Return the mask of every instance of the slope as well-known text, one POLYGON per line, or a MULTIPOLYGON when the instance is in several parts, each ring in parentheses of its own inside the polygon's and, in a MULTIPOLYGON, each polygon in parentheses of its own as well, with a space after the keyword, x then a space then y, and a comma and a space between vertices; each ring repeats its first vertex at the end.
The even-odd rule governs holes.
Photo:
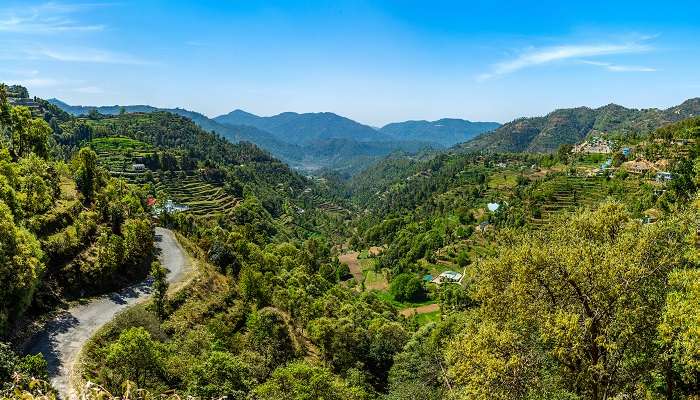
POLYGON ((700 114, 700 98, 690 99, 679 105, 664 110, 654 109, 630 109, 613 104, 594 109, 584 107, 556 110, 544 117, 520 118, 506 124, 492 132, 483 134, 457 147, 464 151, 513 152, 554 152, 561 144, 575 144, 590 135, 646 135, 664 125, 700 114))

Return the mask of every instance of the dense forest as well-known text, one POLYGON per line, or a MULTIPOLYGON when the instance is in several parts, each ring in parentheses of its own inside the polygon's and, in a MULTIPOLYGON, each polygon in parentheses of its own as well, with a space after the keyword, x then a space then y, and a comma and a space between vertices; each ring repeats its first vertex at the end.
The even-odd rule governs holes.
POLYGON ((0 398, 52 398, 50 359, 22 351, 32 323, 90 297, 122 288, 148 277, 153 283, 152 299, 127 309, 102 328, 85 344, 75 368, 84 398, 183 396, 240 399, 693 399, 700 393, 699 231, 700 119, 690 118, 647 129, 627 120, 624 131, 605 136, 606 152, 577 151, 568 144, 551 153, 449 151, 389 156, 350 178, 334 172, 306 178, 251 143, 234 143, 202 129, 186 117, 163 111, 71 116, 38 98, 36 110, 11 104, 21 90, 2 87, 0 91, 0 236, 0 273, 4 283, 0 300, 0 380, 0 398), (171 229, 196 266, 192 277, 178 287, 169 287, 158 256, 155 226, 171 229))

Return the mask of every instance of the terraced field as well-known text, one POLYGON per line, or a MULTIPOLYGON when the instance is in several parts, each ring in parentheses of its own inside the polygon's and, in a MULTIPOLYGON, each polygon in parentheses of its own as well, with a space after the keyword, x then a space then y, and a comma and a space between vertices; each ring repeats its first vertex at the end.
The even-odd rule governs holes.
MULTIPOLYGON (((531 222, 535 224, 547 224, 554 214, 573 211, 577 208, 592 206, 600 202, 611 195, 608 189, 608 183, 604 177, 596 177, 562 176, 542 184, 534 193, 537 200, 533 207, 538 207, 541 214, 539 218, 532 217, 531 222)), ((624 187, 631 190, 639 184, 633 180, 623 182, 624 187)))
POLYGON ((226 193, 223 188, 201 180, 199 176, 193 174, 182 177, 177 176, 168 178, 162 176, 158 176, 156 186, 157 191, 163 191, 167 197, 177 203, 186 205, 190 208, 189 213, 201 216, 213 216, 227 214, 237 205, 240 200, 226 193))
POLYGON ((188 213, 200 216, 206 216, 210 217, 229 213, 240 200, 226 193, 222 187, 206 182, 194 171, 177 171, 164 173, 157 171, 134 171, 133 164, 139 163, 141 159, 156 152, 151 145, 135 140, 121 137, 108 137, 93 139, 90 144, 97 154, 100 165, 107 169, 112 176, 123 178, 129 183, 142 184, 148 182, 147 175, 155 182, 157 192, 163 192, 164 201, 169 199, 178 204, 189 206, 188 213))
POLYGON ((89 145, 95 150, 100 164, 111 172, 126 172, 133 171, 132 165, 142 158, 154 153, 155 151, 152 147, 146 143, 127 138, 119 137, 106 137, 93 139, 89 145))

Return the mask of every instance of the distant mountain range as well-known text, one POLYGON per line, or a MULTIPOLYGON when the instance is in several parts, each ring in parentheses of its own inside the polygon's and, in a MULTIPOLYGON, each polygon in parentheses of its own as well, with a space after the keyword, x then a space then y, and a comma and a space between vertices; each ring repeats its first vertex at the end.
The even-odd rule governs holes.
MULTIPOLYGON (((338 139, 349 139, 361 142, 384 141, 395 141, 397 138, 384 134, 370 126, 364 125, 347 118, 329 112, 315 113, 301 113, 287 112, 268 117, 262 117, 240 110, 235 110, 230 113, 213 118, 217 122, 228 125, 243 125, 252 126, 269 132, 281 139, 292 140, 298 143, 310 143, 317 140, 338 139)), ((421 139, 418 141, 430 142, 430 140, 421 139)))
POLYGON ((165 109, 144 105, 118 106, 74 106, 56 99, 47 100, 72 115, 87 115, 93 110, 105 115, 115 115, 123 111, 128 113, 166 111, 190 118, 203 129, 215 132, 233 142, 244 141, 252 142, 297 168, 308 170, 327 168, 353 173, 359 171, 375 160, 395 152, 415 153, 423 149, 438 149, 448 147, 500 126, 496 123, 473 122, 457 119, 444 119, 432 122, 424 121, 412 121, 393 123, 377 129, 329 112, 315 113, 301 113, 287 112, 264 118, 239 109, 211 119, 199 113, 179 108, 165 109))
POLYGON ((462 151, 513 152, 554 152, 563 144, 573 144, 581 141, 589 136, 613 134, 632 134, 645 135, 664 125, 684 119, 700 115, 700 98, 692 98, 679 105, 664 110, 656 109, 631 109, 615 104, 611 104, 595 109, 584 107, 556 110, 543 117, 521 118, 508 123, 491 132, 482 134, 475 138, 457 146, 462 151))

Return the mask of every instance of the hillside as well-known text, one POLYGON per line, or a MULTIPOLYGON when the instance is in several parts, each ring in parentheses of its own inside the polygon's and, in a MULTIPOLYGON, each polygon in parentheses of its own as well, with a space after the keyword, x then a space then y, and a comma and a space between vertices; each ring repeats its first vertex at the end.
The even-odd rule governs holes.
POLYGON ((492 132, 483 134, 459 146, 459 150, 470 151, 507 152, 554 152, 561 144, 575 144, 590 135, 634 135, 643 136, 664 125, 694 116, 700 115, 700 98, 690 99, 679 105, 664 110, 654 109, 629 109, 618 105, 612 104, 594 109, 583 107, 557 110, 543 117, 521 118, 506 124, 492 132))
POLYGON ((445 118, 435 121, 410 121, 391 123, 384 126, 379 131, 404 140, 412 140, 438 143, 443 146, 448 147, 458 143, 464 142, 480 134, 500 128, 501 124, 494 122, 476 122, 460 119, 445 118))

